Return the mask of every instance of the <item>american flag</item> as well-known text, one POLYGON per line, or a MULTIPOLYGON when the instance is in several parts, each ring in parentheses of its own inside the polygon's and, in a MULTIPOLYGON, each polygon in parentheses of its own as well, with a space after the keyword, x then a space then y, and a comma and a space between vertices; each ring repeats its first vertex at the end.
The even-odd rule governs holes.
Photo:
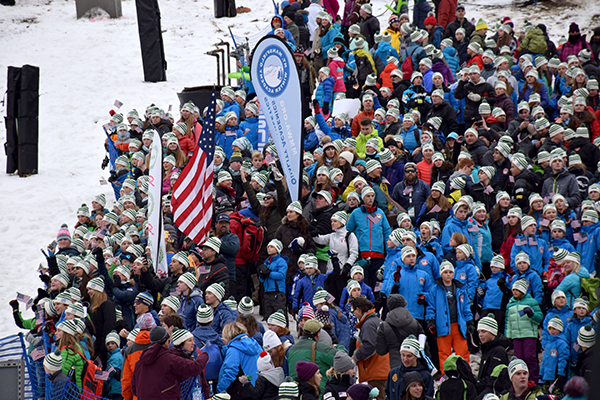
POLYGON ((215 119, 216 99, 215 92, 213 88, 208 110, 203 128, 199 139, 198 146, 192 157, 175 183, 173 188, 172 205, 176 224, 180 230, 192 239, 195 243, 200 244, 210 234, 212 214, 212 195, 215 143, 215 119))

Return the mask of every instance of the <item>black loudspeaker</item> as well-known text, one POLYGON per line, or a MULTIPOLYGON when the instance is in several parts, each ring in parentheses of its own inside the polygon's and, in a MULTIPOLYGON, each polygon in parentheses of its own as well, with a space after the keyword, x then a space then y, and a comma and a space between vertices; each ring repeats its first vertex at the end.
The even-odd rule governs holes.
POLYGON ((39 68, 34 66, 26 65, 21 68, 13 67, 8 67, 7 114, 5 121, 7 133, 7 141, 4 146, 7 156, 7 173, 13 173, 17 170, 20 177, 38 173, 38 151, 39 129, 38 119, 39 111, 39 68))
MULTIPOLYGON (((177 94, 180 102, 180 109, 186 102, 191 101, 198 107, 201 114, 205 107, 209 105, 210 99, 212 93, 213 87, 212 85, 208 86, 202 86, 196 87, 186 88, 181 92, 177 94)), ((223 86, 214 86, 215 93, 219 93, 223 86)))
POLYGON ((141 47, 144 76, 144 80, 148 82, 153 82, 166 81, 166 74, 167 64, 165 58, 160 19, 160 10, 157 0, 136 0, 136 6, 139 32, 141 47))
POLYGON ((228 17, 236 17, 237 13, 235 2, 235 0, 214 0, 214 14, 215 18, 228 17))

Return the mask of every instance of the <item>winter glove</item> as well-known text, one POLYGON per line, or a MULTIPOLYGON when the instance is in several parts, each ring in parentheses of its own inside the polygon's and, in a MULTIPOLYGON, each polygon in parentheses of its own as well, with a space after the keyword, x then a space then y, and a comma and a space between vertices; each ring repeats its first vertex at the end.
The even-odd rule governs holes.
POLYGON ((559 375, 556 380, 555 388, 559 389, 559 391, 562 389, 567 380, 565 376, 563 376, 559 375))
POLYGON ((478 102, 481 101, 481 95, 480 95, 476 93, 470 92, 467 96, 470 100, 474 102, 478 102))
POLYGON ((400 268, 398 268, 397 271, 394 272, 393 276, 394 282, 398 283, 401 277, 400 268))
POLYGON ((19 310, 19 304, 17 300, 13 300, 9 302, 9 303, 13 310, 13 312, 18 312, 19 310))
POLYGON ((261 278, 265 279, 269 276, 270 272, 269 268, 264 264, 262 264, 257 267, 257 269, 258 273, 261 278))
POLYGON ((385 266, 381 266, 378 270, 376 276, 377 280, 379 281, 383 281, 384 277, 385 266))
POLYGON ((478 287, 477 290, 477 294, 479 297, 483 297, 485 293, 484 289, 480 287, 478 287))
POLYGON ((508 287, 504 278, 499 278, 497 282, 497 285, 502 292, 505 293, 509 292, 509 291, 508 287))
POLYGON ((91 251, 94 256, 103 255, 103 249, 100 247, 96 247, 91 250, 91 251))
POLYGON ((524 313, 530 318, 532 318, 534 313, 533 314, 533 310, 529 307, 525 307, 523 310, 524 313))
POLYGON ((327 115, 328 113, 329 115, 329 105, 326 101, 323 105, 322 110, 323 114, 327 115))
POLYGON ((475 332, 476 330, 473 321, 468 321, 467 324, 467 332, 469 336, 472 336, 475 332))
MULTIPOLYGON (((24 328, 22 320, 18 312, 13 312, 13 318, 16 325, 18 327, 22 329, 26 329, 24 328)), ((16 311, 15 309, 14 311, 16 311)))
POLYGON ((106 155, 102 162, 101 167, 102 170, 106 169, 106 167, 107 167, 109 163, 109 159, 106 155))
POLYGON ((114 286, 118 288, 120 287, 122 283, 120 275, 116 274, 113 274, 112 278, 113 280, 114 286))
POLYGON ((280 181, 283 179, 283 175, 279 172, 277 170, 275 166, 272 166, 271 169, 274 181, 280 181))
POLYGON ((319 104, 318 100, 314 99, 313 102, 314 113, 317 114, 321 112, 319 105, 319 104))
POLYGON ((296 307, 291 309, 291 313, 293 316, 297 316, 299 311, 299 309, 300 308, 296 307))
POLYGON ((348 263, 345 263, 341 272, 341 275, 345 276, 349 274, 352 267, 352 265, 348 263))
POLYGON ((419 296, 418 294, 417 300, 417 304, 421 305, 425 304, 426 300, 425 302, 425 296, 424 294, 420 294, 419 296))
POLYGON ((48 275, 44 274, 40 274, 39 279, 47 285, 49 285, 51 281, 51 277, 48 275))
POLYGON ((437 333, 436 324, 435 326, 435 321, 431 320, 428 320, 427 323, 427 328, 430 333, 434 335, 437 333))

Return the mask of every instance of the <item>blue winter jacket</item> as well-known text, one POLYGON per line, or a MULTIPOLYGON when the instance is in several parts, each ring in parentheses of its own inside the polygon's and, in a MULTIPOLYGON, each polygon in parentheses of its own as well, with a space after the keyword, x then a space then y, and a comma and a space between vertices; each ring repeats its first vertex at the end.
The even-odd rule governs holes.
POLYGON ((195 343, 196 347, 202 349, 209 342, 212 344, 216 344, 221 348, 225 345, 220 336, 220 335, 216 333, 212 326, 198 326, 195 330, 191 332, 194 338, 195 343))
POLYGON ((397 51, 391 44, 387 42, 382 41, 377 45, 377 49, 375 52, 374 57, 379 57, 383 64, 387 66, 387 58, 390 56, 396 57, 399 61, 400 57, 397 51))
POLYGON ((571 226, 571 221, 576 220, 577 218, 575 213, 572 209, 567 209, 563 214, 557 212, 556 218, 558 218, 565 222, 566 228, 566 237, 573 246, 577 246, 573 236, 574 232, 573 228, 571 226))
MULTIPOLYGON (((370 301, 374 303, 375 299, 372 288, 371 287, 365 284, 363 280, 359 282, 361 289, 361 295, 367 298, 370 301)), ((339 304, 344 305, 348 301, 349 297, 348 291, 346 290, 342 290, 342 292, 340 296, 340 300, 339 304)), ((389 249, 388 252, 393 249, 389 249)))
POLYGON ((249 117, 240 123, 240 128, 242 132, 242 136, 246 137, 250 142, 255 150, 257 150, 259 137, 258 134, 258 117, 249 117), (250 129, 248 133, 245 133, 246 129, 250 129))
POLYGON ((304 141, 304 151, 310 152, 314 151, 317 147, 319 143, 319 140, 316 134, 315 129, 310 129, 312 130, 306 131, 304 141))
POLYGON ((402 54, 402 63, 407 59, 405 58, 411 57, 413 68, 414 71, 418 71, 418 67, 421 60, 427 57, 426 52, 420 43, 411 42, 407 48, 402 54))
POLYGON ((382 285, 380 292, 386 294, 384 295, 389 296, 394 285, 393 275, 395 271, 396 273, 397 266, 402 264, 400 256, 401 256, 401 246, 396 248, 388 248, 386 256, 383 264, 384 268, 384 275, 382 285))
POLYGON ((394 188, 400 181, 404 180, 404 163, 401 161, 395 161, 390 167, 384 166, 385 173, 384 174, 385 178, 389 181, 388 188, 388 192, 392 193, 394 188))
POLYGON ((399 264, 401 268, 400 275, 400 279, 398 283, 394 282, 394 285, 398 285, 398 293, 402 295, 407 301, 406 309, 408 310, 415 319, 423 320, 425 313, 425 305, 416 303, 419 295, 423 295, 430 291, 434 283, 430 276, 430 275, 419 269, 416 263, 414 267, 408 264, 399 264))
POLYGON ((439 270, 439 262, 435 255, 425 249, 426 250, 421 250, 421 254, 417 253, 417 268, 424 272, 428 274, 432 282, 440 277, 439 270))
POLYGON ((136 286, 132 286, 128 283, 124 283, 119 288, 113 285, 112 289, 115 306, 120 306, 122 312, 123 318, 129 329, 133 329, 135 322, 135 317, 134 306, 135 299, 138 293, 138 290, 136 286))
POLYGON ((568 364, 569 354, 568 345, 563 333, 560 333, 556 335, 550 335, 546 342, 546 346, 539 372, 539 379, 550 382, 555 380, 559 376, 566 377, 566 368, 568 364))
POLYGON ((417 26, 420 29, 425 29, 424 21, 427 17, 429 12, 432 11, 432 7, 424 0, 417 0, 414 5, 413 12, 413 24, 417 26))
MULTIPOLYGON (((425 321, 434 320, 436 325, 437 335, 439 337, 448 336, 451 332, 450 316, 446 290, 441 279, 438 279, 432 286, 430 290, 426 295, 427 304, 425 317, 425 321)), ((471 305, 466 290, 466 286, 454 279, 453 282, 456 286, 457 310, 457 321, 460 332, 465 339, 467 335, 467 322, 473 320, 473 316, 470 309, 471 305)))
POLYGON ((315 98, 319 103, 322 107, 326 103, 331 105, 333 98, 333 87, 335 82, 333 77, 329 76, 320 83, 317 88, 315 94, 315 98))
POLYGON ((468 227, 469 223, 468 219, 462 220, 457 219, 453 214, 447 219, 442 232, 440 243, 444 251, 445 255, 449 253, 453 248, 449 245, 452 234, 457 232, 463 234, 468 240, 470 245, 472 245, 471 236, 468 231, 468 227))
POLYGON ((557 287, 555 290, 561 290, 565 293, 567 300, 567 306, 572 307, 575 298, 580 297, 581 293, 581 278, 589 278, 589 271, 585 267, 581 266, 578 273, 571 273, 566 276, 557 287))
POLYGON ((386 216, 379 208, 373 213, 369 213, 365 205, 354 210, 349 217, 346 227, 349 232, 354 232, 358 240, 360 253, 377 253, 385 255, 387 248, 387 239, 391 233, 391 229, 386 216))
POLYGON ((470 258, 464 261, 456 261, 456 264, 454 278, 464 284, 466 288, 469 299, 472 301, 474 300, 477 288, 479 284, 479 272, 472 258, 470 258))
MULTIPOLYGON (((329 127, 326 122, 321 112, 314 115, 314 116, 321 131, 326 135, 331 137, 332 141, 343 138, 342 135, 347 125, 341 128, 329 127)), ((348 136, 344 136, 344 138, 346 137, 348 136)))
POLYGON ((422 84, 428 93, 429 92, 431 91, 433 87, 432 78, 433 74, 433 70, 430 67, 423 75, 423 82, 422 84))
POLYGON ((561 249, 564 249, 570 252, 575 252, 576 250, 574 246, 565 238, 561 239, 556 239, 550 238, 549 241, 549 246, 551 257, 552 259, 553 257, 554 251, 554 247, 557 247, 561 249))
POLYGON ((511 260, 510 265, 513 270, 516 270, 515 256, 521 251, 522 251, 528 254, 530 261, 530 266, 536 273, 541 274, 548 270, 550 255, 548 244, 538 235, 527 236, 521 233, 516 236, 515 241, 510 253, 511 260), (527 244, 519 245, 519 240, 524 240, 527 244), (536 244, 532 244, 531 239, 533 239, 536 244))
POLYGON ((268 257, 264 262, 271 272, 269 276, 266 279, 259 276, 259 280, 263 283, 264 287, 265 293, 274 292, 279 292, 286 293, 285 280, 288 264, 288 257, 283 257, 279 255, 268 257))
POLYGON ((505 281, 508 281, 508 274, 503 271, 499 271, 499 272, 492 274, 489 279, 480 282, 479 287, 485 290, 484 298, 479 297, 479 301, 482 305, 482 310, 500 310, 502 306, 503 293, 498 286, 497 283, 500 278, 504 278, 505 281))
POLYGON ((555 316, 559 316, 563 322, 564 332, 566 332, 569 319, 573 314, 573 310, 566 306, 559 311, 555 306, 548 310, 542 324, 542 348, 546 348, 546 343, 550 335, 547 329, 549 321, 555 316))
POLYGON ((600 221, 591 225, 581 227, 579 232, 582 237, 583 242, 577 242, 576 246, 577 252, 581 253, 581 266, 583 266, 591 273, 595 271, 595 261, 596 255, 600 249, 598 237, 599 235, 600 221))
POLYGON ((223 365, 220 371, 217 388, 217 393, 225 392, 237 377, 240 367, 244 375, 245 374, 249 380, 254 386, 258 373, 257 362, 262 349, 255 340, 249 337, 245 334, 241 334, 232 339, 223 349, 224 355, 223 365))
POLYGON ((453 47, 445 47, 442 51, 444 58, 446 61, 452 73, 456 80, 456 73, 460 70, 460 66, 457 55, 456 49, 453 47))
POLYGON ((321 51, 322 56, 325 58, 327 57, 327 53, 330 48, 333 47, 335 37, 338 35, 339 31, 332 26, 327 32, 324 36, 320 37, 321 51))
POLYGON ((178 312, 178 314, 184 318, 184 328, 191 332, 197 327, 197 322, 196 317, 199 305, 205 304, 198 289, 194 289, 188 296, 182 295, 180 299, 180 306, 178 312))
MULTIPOLYGON (((333 330, 338 340, 338 343, 343 346, 348 350, 349 348, 351 336, 352 336, 350 327, 349 322, 345 314, 340 309, 336 307, 333 304, 329 306, 330 317, 330 321, 333 326, 333 330), (338 319, 338 317, 338 310, 340 315, 338 319)), ((347 292, 345 289, 343 292, 347 292)))
POLYGON ((515 274, 513 275, 511 283, 511 289, 515 282, 520 279, 525 279, 529 284, 527 292, 537 301, 541 304, 543 296, 543 288, 541 279, 539 274, 534 270, 530 267, 522 274, 515 266, 514 268, 515 274))
MULTIPOLYGON (((443 261, 444 257, 443 249, 438 240, 437 237, 434 236, 425 244, 419 236, 418 241, 418 247, 424 252, 426 251, 432 254, 434 254, 439 264, 443 261), (430 248, 435 251, 430 251, 429 248, 430 248)), ((420 220, 420 217, 416 218, 420 220)))
POLYGON ((313 301, 313 297, 319 287, 324 288, 324 284, 329 274, 316 273, 311 276, 306 274, 298 281, 296 285, 295 292, 292 304, 293 308, 300 308, 304 302, 309 303, 311 307, 314 307, 313 301))
POLYGON ((407 131, 403 127, 399 133, 402 137, 405 149, 411 152, 417 147, 419 146, 420 136, 420 131, 414 123, 407 131))
POLYGON ((237 136, 237 131, 227 130, 223 133, 216 131, 215 135, 216 145, 221 146, 226 155, 228 159, 232 157, 233 151, 232 146, 233 142, 237 139, 238 135, 237 136))
POLYGON ((222 111, 223 115, 230 111, 234 111, 239 122, 240 118, 239 118, 241 110, 239 105, 236 101, 232 100, 231 102, 224 102, 224 106, 222 111))
POLYGON ((580 329, 585 326, 589 324, 593 326, 594 322, 590 316, 586 316, 581 318, 574 316, 569 319, 568 324, 564 325, 564 329, 563 333, 570 350, 570 362, 575 364, 577 361, 577 354, 581 352, 579 348, 577 352, 573 346, 577 341, 578 334, 580 329))
POLYGON ((123 356, 120 348, 116 348, 116 349, 108 354, 108 358, 107 365, 112 367, 115 371, 111 373, 109 379, 106 381, 109 398, 115 395, 120 396, 121 394, 121 383, 120 379, 116 379, 114 376, 118 369, 121 373, 123 369, 123 356))
POLYGON ((491 232, 487 220, 481 223, 470 217, 468 230, 471 237, 471 242, 473 243, 473 247, 479 258, 482 263, 489 263, 493 257, 491 232), (478 227, 477 231, 475 231, 475 227, 478 227))
MULTIPOLYGON (((539 92, 541 100, 541 107, 543 108, 547 106, 549 101, 548 93, 545 85, 543 81, 539 80, 540 84, 541 84, 540 88, 540 92, 539 92)), ((528 101, 530 96, 532 93, 532 87, 528 85, 526 85, 525 91, 523 95, 522 96, 520 95, 519 101, 528 101)), ((519 86, 519 95, 521 92, 522 88, 523 87, 519 86)))
POLYGON ((220 303, 213 311, 213 319, 212 326, 215 331, 218 335, 222 335, 222 333, 224 326, 231 322, 235 322, 235 317, 231 309, 224 303, 220 303))

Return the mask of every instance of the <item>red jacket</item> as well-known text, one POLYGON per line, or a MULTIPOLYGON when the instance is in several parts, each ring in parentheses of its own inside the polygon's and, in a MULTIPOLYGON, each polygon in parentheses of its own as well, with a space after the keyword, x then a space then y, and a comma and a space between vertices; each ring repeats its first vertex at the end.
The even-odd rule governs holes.
POLYGON ((359 134, 361 129, 360 128, 360 121, 364 118, 368 118, 373 119, 374 115, 374 109, 370 112, 362 111, 360 112, 353 118, 351 126, 351 133, 353 137, 357 137, 359 134))
POLYGON ((473 65, 473 63, 477 64, 481 71, 482 69, 483 71, 483 66, 482 55, 480 54, 478 54, 474 56, 467 62, 468 67, 473 65))
POLYGON ((132 393, 141 399, 146 400, 157 399, 155 400, 181 399, 181 383, 187 379, 200 375, 204 370, 209 358, 207 353, 201 352, 195 360, 188 358, 182 357, 180 351, 174 348, 168 350, 159 344, 154 344, 142 353, 136 366, 131 383, 132 393))
POLYGON ((438 25, 442 26, 445 30, 447 26, 450 22, 454 21, 456 17, 455 12, 457 5, 457 0, 441 0, 438 6, 438 25))
POLYGON ((394 89, 390 74, 393 70, 397 68, 394 63, 391 63, 387 64, 384 70, 380 75, 381 83, 376 84, 379 89, 383 86, 388 87, 392 92, 394 89))
POLYGON ((178 139, 179 143, 179 145, 182 150, 186 155, 186 156, 191 157, 196 148, 196 146, 195 142, 191 140, 188 136, 184 135, 182 137, 178 139))
POLYGON ((423 159, 423 160, 416 164, 417 169, 418 179, 422 180, 429 185, 430 185, 431 179, 431 175, 432 161, 428 162, 426 161, 428 160, 423 159))

